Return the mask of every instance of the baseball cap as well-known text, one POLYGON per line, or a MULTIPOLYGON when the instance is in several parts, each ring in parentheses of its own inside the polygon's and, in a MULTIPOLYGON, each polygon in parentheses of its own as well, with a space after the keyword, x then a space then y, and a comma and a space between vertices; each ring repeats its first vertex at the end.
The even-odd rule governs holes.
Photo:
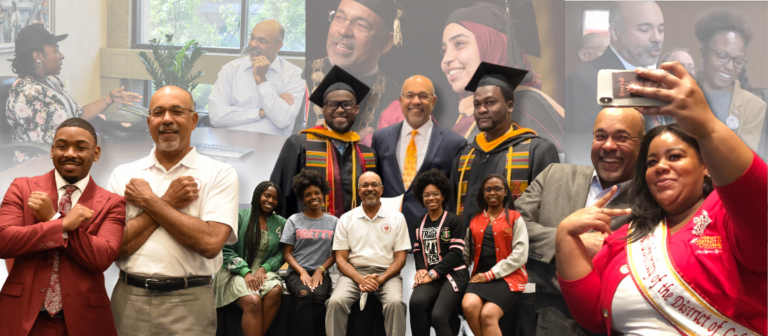
POLYGON ((32 24, 19 31, 15 43, 15 51, 16 55, 35 48, 45 45, 52 45, 67 38, 68 34, 58 35, 53 35, 47 30, 45 28, 43 24, 32 24))

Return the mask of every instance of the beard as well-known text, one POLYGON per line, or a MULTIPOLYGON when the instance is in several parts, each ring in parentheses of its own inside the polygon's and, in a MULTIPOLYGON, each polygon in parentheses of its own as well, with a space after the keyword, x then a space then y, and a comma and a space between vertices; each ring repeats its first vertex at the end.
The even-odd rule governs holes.
MULTIPOLYGON (((162 150, 167 151, 171 151, 175 150, 179 147, 180 141, 180 137, 178 133, 172 140, 166 140, 161 136, 158 137, 158 147, 162 150)), ((174 131, 179 132, 179 128, 176 124, 172 124, 167 126, 163 125, 158 130, 158 134, 166 131, 174 131)))
POLYGON ((77 176, 73 175, 65 175, 61 174, 62 178, 68 183, 70 184, 74 184, 80 180, 81 180, 81 178, 77 176))
POLYGON ((329 61, 333 65, 338 66, 342 68, 346 68, 355 63, 356 59, 356 47, 354 39, 334 38, 328 42, 326 47, 329 61), (342 43, 347 45, 352 48, 352 53, 349 55, 338 55, 333 51, 335 43, 342 43))

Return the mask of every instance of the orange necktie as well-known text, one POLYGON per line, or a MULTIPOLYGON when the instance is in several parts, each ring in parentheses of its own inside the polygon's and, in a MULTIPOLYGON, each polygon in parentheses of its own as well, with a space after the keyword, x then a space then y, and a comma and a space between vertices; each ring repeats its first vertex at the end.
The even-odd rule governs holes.
POLYGON ((415 137, 418 132, 416 129, 411 132, 411 138, 406 150, 406 154, 404 163, 403 174, 403 182, 406 190, 408 189, 414 178, 416 174, 417 168, 417 150, 415 142, 415 137))

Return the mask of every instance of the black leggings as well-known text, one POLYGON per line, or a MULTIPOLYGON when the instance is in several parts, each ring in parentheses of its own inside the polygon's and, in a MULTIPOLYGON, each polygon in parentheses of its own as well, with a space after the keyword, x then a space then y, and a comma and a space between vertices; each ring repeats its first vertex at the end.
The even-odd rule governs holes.
POLYGON ((417 286, 413 291, 411 296, 409 305, 411 330, 412 335, 430 335, 430 321, 429 317, 431 317, 431 325, 435 330, 437 336, 453 336, 449 323, 449 319, 462 300, 464 293, 454 291, 453 286, 447 279, 443 278, 429 283, 417 286), (431 312, 428 310, 432 307, 431 312))
MULTIPOLYGON (((318 336, 325 336, 325 323, 326 309, 325 302, 329 298, 332 286, 332 281, 330 277, 327 273, 323 278, 322 284, 317 287, 313 291, 307 286, 303 284, 299 274, 295 272, 291 272, 287 277, 286 281, 286 285, 289 292, 295 295, 296 299, 296 310, 295 321, 298 322, 294 325, 295 335, 318 336), (299 295, 302 290, 306 291, 306 295, 299 295)), ((314 270, 306 270, 310 275, 314 274, 314 270)))

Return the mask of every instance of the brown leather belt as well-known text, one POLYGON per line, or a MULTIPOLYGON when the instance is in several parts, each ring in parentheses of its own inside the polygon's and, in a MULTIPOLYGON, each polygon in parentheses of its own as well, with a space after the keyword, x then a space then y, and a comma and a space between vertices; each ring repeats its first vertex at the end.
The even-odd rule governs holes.
POLYGON ((212 282, 212 276, 197 276, 182 278, 151 278, 131 275, 124 272, 125 271, 120 271, 119 278, 129 285, 145 289, 150 292, 167 292, 203 286, 210 285, 212 282))

